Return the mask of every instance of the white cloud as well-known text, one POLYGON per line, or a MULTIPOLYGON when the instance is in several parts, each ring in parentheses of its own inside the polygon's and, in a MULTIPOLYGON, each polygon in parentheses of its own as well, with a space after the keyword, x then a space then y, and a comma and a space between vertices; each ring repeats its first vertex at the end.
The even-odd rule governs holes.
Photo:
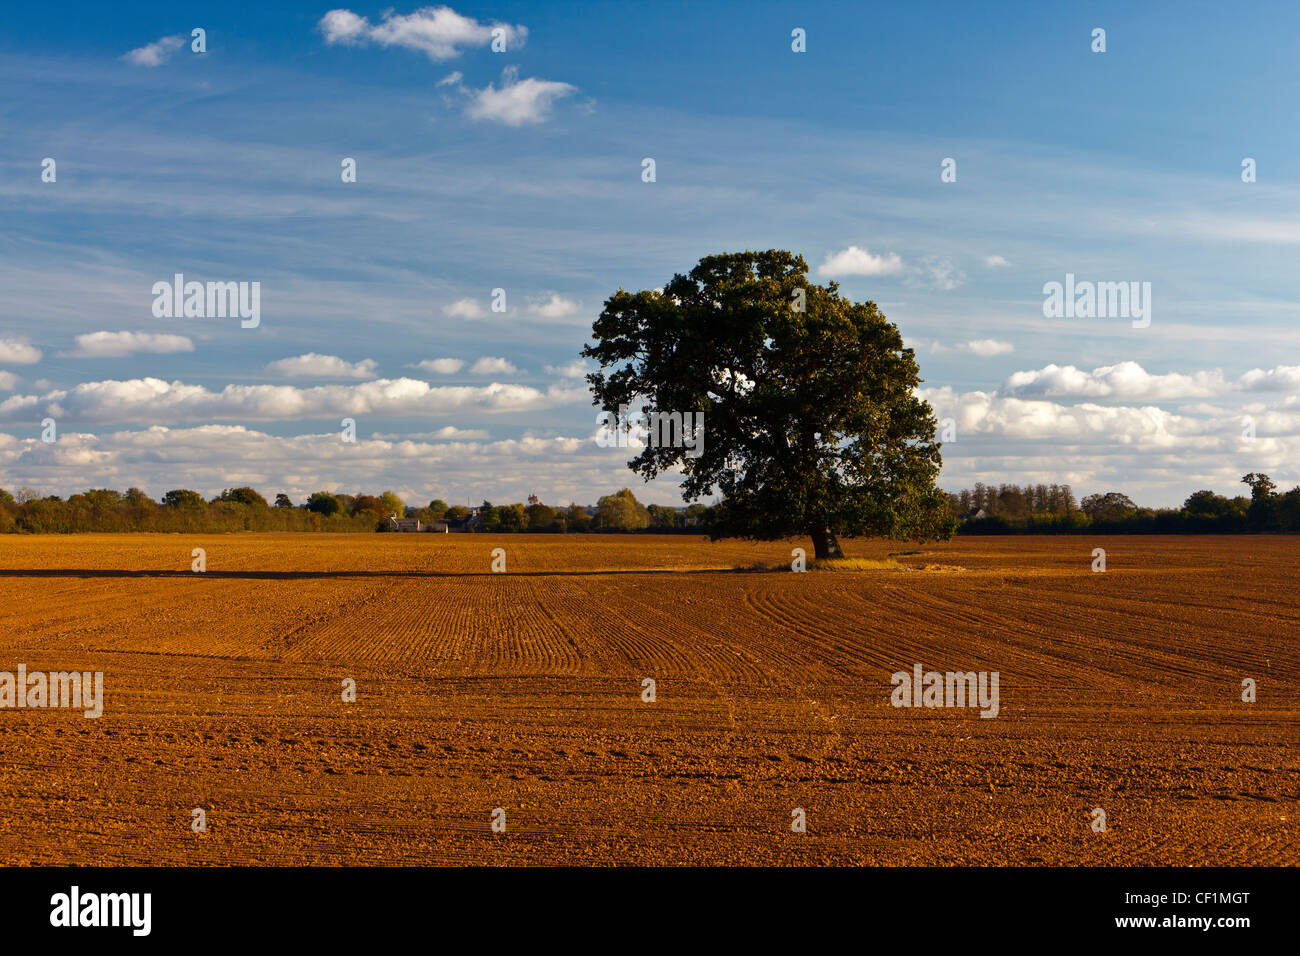
POLYGON ((581 360, 577 360, 562 366, 547 365, 545 369, 548 374, 563 378, 583 378, 593 370, 587 363, 581 360))
POLYGON ((1012 264, 1001 255, 992 255, 985 257, 984 262, 985 266, 990 268, 1007 267, 1012 264))
POLYGON ((123 331, 119 332, 100 331, 76 336, 76 348, 63 352, 59 356, 82 358, 103 358, 124 357, 139 353, 154 354, 170 354, 195 351, 193 343, 188 337, 180 335, 123 331))
POLYGON ((460 371, 464 364, 463 360, 452 358, 426 359, 418 363, 415 367, 437 374, 454 374, 460 371))
POLYGON ((122 58, 134 65, 146 67, 156 67, 167 61, 174 52, 182 48, 185 44, 185 38, 179 34, 172 36, 165 36, 154 42, 128 52, 122 58))
POLYGON ((1271 370, 1253 369, 1241 375, 1240 384, 1243 389, 1253 391, 1285 390, 1290 391, 1300 391, 1300 366, 1278 366, 1271 370))
POLYGON ((307 353, 302 355, 276 360, 265 366, 269 373, 288 377, 343 378, 370 379, 375 377, 376 362, 371 359, 364 359, 355 363, 350 363, 339 357, 314 353, 307 353))
POLYGON ((483 24, 473 18, 464 16, 446 6, 420 8, 410 14, 397 14, 390 10, 385 12, 379 25, 371 25, 368 19, 345 9, 329 10, 317 24, 327 44, 354 45, 372 42, 384 47, 399 47, 424 53, 433 61, 455 58, 467 48, 488 46, 492 42, 494 29, 502 32, 507 51, 513 52, 525 43, 527 31, 526 27, 495 22, 483 24))
POLYGON ((40 350, 20 340, 14 339, 0 338, 0 363, 15 364, 33 364, 40 361, 42 354, 40 350))
POLYGON ((373 439, 392 441, 442 440, 487 440, 490 436, 486 429, 465 429, 449 425, 431 432, 401 433, 375 433, 369 436, 373 439))
POLYGON ((868 276, 878 276, 899 274, 906 270, 903 262, 897 254, 892 253, 882 256, 873 255, 868 251, 855 245, 851 245, 840 252, 828 255, 825 261, 818 269, 818 275, 831 277, 859 275, 868 276))
POLYGON ((545 318, 563 318, 575 314, 581 307, 577 301, 566 299, 558 294, 552 293, 546 301, 532 306, 532 312, 545 318))
MULTIPOLYGON (((587 503, 628 483, 624 450, 603 449, 587 438, 568 435, 490 440, 476 430, 451 427, 420 435, 359 437, 353 445, 339 442, 337 431, 295 435, 271 434, 240 425, 210 424, 185 428, 153 427, 96 434, 61 428, 58 443, 48 444, 35 437, 21 439, 0 433, 0 487, 31 487, 65 496, 90 487, 140 487, 156 498, 170 488, 192 487, 208 496, 233 485, 250 484, 269 497, 283 491, 299 503, 316 490, 375 493, 389 487, 412 504, 423 504, 437 496, 449 501, 522 501, 534 491, 548 501, 575 500, 587 503)), ((641 501, 674 502, 675 482, 661 478, 651 489, 636 488, 641 501)))
POLYGON ((17 388, 18 383, 22 380, 17 376, 9 371, 0 370, 0 391, 11 391, 17 388))
POLYGON ((554 101, 575 92, 577 88, 568 83, 530 78, 519 80, 516 67, 508 67, 503 70, 500 89, 491 84, 480 90, 474 91, 465 113, 472 119, 498 122, 511 127, 541 122, 548 118, 550 109, 554 101))
POLYGON ((356 384, 325 385, 303 388, 284 385, 228 385, 218 392, 178 381, 144 378, 83 383, 68 389, 56 389, 41 395, 14 395, 0 402, 0 421, 18 423, 45 415, 77 422, 122 422, 161 423, 198 420, 287 421, 334 418, 346 415, 379 415, 396 416, 508 412, 547 409, 590 400, 587 388, 552 386, 545 391, 522 385, 495 383, 485 386, 431 386, 426 382, 408 378, 382 379, 356 384))
POLYGON ((960 350, 966 351, 981 357, 989 357, 1014 351, 1014 346, 1010 343, 992 339, 971 340, 956 347, 960 350))
POLYGON ((463 79, 463 74, 459 71, 454 71, 437 82, 436 86, 440 87, 447 85, 460 85, 463 79))
POLYGON ((1136 362, 1126 361, 1114 365, 1099 367, 1087 372, 1070 365, 1060 366, 1053 364, 1037 370, 1016 372, 1011 375, 1001 390, 1001 394, 1022 397, 1089 398, 1159 400, 1220 395, 1230 389, 1220 370, 1199 371, 1189 374, 1176 373, 1150 374, 1136 362))
POLYGON ((481 357, 471 368, 471 372, 478 375, 511 374, 517 372, 517 368, 511 363, 503 358, 495 357, 481 357))
POLYGON ((487 311, 477 300, 470 298, 462 298, 444 307, 443 311, 445 315, 456 318, 473 319, 481 318, 487 315, 487 311))

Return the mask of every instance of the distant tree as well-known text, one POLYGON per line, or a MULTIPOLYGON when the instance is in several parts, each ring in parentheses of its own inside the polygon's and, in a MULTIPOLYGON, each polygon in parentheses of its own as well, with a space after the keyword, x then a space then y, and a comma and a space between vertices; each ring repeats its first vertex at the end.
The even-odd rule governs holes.
POLYGON ((196 491, 185 489, 174 489, 165 493, 161 500, 163 506, 178 510, 199 510, 204 508, 206 503, 202 496, 196 491))
POLYGON ((651 518, 651 526, 656 528, 675 529, 682 527, 684 519, 682 514, 678 509, 652 504, 646 508, 651 518))
POLYGON ((441 499, 436 498, 428 505, 428 510, 434 515, 440 517, 444 515, 449 509, 448 504, 441 499))
POLYGON ((497 509, 500 527, 502 532, 519 532, 525 530, 528 526, 525 506, 521 502, 510 505, 503 505, 497 509))
POLYGON ((91 489, 83 494, 89 507, 101 510, 115 510, 123 504, 123 497, 118 491, 109 489, 91 489))
POLYGON ((328 492, 322 491, 311 494, 307 501, 307 510, 328 517, 338 513, 341 509, 339 498, 328 492))
POLYGON ((1260 473, 1249 473, 1240 480, 1251 488, 1251 501, 1248 513, 1248 521, 1251 529, 1261 531, 1276 530, 1275 484, 1267 475, 1260 473))
POLYGON ((405 513, 405 505, 404 501, 390 490, 386 490, 380 497, 384 507, 386 515, 391 515, 400 518, 404 517, 405 513))
POLYGON ((710 521, 710 536, 774 540, 793 533, 810 535, 818 558, 841 556, 838 535, 875 535, 914 540, 951 537, 955 526, 944 494, 934 486, 941 464, 934 412, 916 393, 921 381, 914 353, 873 302, 855 303, 839 294, 836 283, 810 284, 805 259, 787 251, 771 250, 707 256, 687 275, 675 275, 663 288, 632 293, 621 289, 607 300, 583 355, 599 361, 601 370, 588 376, 597 405, 613 416, 621 407, 644 404, 652 413, 704 413, 704 441, 687 448, 685 441, 649 443, 628 466, 647 480, 670 468, 681 469, 686 500, 722 492, 710 521))
POLYGON ((594 525, 596 529, 606 531, 629 531, 642 529, 650 526, 650 513, 635 497, 631 489, 625 488, 613 494, 601 497, 597 503, 597 513, 594 525))
POLYGON ((126 493, 125 498, 125 503, 130 507, 138 509, 149 509, 156 506, 156 502, 151 498, 141 489, 137 487, 130 487, 126 493))
POLYGON ((1086 497, 1081 504, 1081 510, 1095 521, 1113 522, 1122 520, 1136 513, 1138 509, 1135 503, 1124 494, 1117 492, 1109 492, 1104 494, 1096 494, 1086 497))
POLYGON ((16 501, 20 505, 39 500, 41 496, 38 491, 27 486, 22 486, 16 494, 16 501))
POLYGON ((555 524, 557 513, 555 509, 540 503, 531 503, 525 509, 527 516, 527 528, 532 531, 542 531, 551 530, 555 524))
POLYGON ((497 508, 493 506, 490 502, 485 500, 480 507, 479 514, 479 525, 481 529, 486 532, 493 532, 499 530, 500 526, 500 519, 497 508))
POLYGON ((231 502, 257 508, 267 508, 268 504, 264 497, 252 488, 247 486, 225 490, 213 501, 231 502))
POLYGON ((1219 518, 1234 514, 1234 507, 1232 501, 1209 490, 1200 490, 1189 496, 1184 503, 1183 508, 1189 516, 1198 517, 1219 518))
POLYGON ((354 516, 358 516, 364 514, 370 519, 383 522, 387 520, 390 514, 386 505, 382 499, 371 495, 362 494, 354 497, 351 503, 351 509, 349 513, 354 516))
POLYGON ((585 532, 591 529, 592 518, 582 506, 572 503, 567 510, 567 530, 574 532, 585 532))
POLYGON ((458 524, 464 522, 469 516, 469 509, 462 506, 453 506, 446 509, 444 513, 444 518, 449 522, 458 524))
POLYGON ((283 493, 277 493, 274 507, 287 509, 295 507, 287 494, 283 493))

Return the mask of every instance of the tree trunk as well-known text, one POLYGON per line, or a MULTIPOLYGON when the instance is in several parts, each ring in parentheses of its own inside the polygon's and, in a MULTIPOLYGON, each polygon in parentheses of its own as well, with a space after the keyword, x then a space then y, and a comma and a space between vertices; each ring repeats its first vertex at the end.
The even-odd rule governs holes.
POLYGON ((815 560, 823 560, 837 558, 843 558, 843 553, 835 533, 826 527, 812 530, 811 535, 813 539, 815 560))

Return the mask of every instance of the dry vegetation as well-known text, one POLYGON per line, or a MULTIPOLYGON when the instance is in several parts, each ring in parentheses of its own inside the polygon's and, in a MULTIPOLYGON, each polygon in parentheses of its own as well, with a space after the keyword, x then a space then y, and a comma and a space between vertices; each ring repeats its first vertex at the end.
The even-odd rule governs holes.
POLYGON ((733 570, 782 563, 799 541, 761 545, 671 536, 239 535, 12 536, 0 543, 0 669, 104 670, 106 711, 98 721, 56 710, 0 710, 0 859, 7 863, 928 863, 1297 864, 1300 785, 1300 602, 1294 537, 968 538, 891 557, 888 542, 848 542, 846 551, 866 569, 830 574, 733 570), (937 670, 999 670, 1002 712, 893 709, 889 674, 918 662, 937 670), (207 808, 209 833, 190 832, 191 808, 207 808), (1090 832, 1088 810, 1106 808, 1109 832, 1090 832), (1092 547, 1107 548, 1109 571, 1090 573, 1092 547), (790 832, 792 808, 808 809, 808 833, 790 832), (191 548, 206 548, 208 572, 190 573, 191 548), (507 549, 507 574, 488 571, 494 547, 507 549), (1242 677, 1258 680, 1259 701, 1241 703, 1242 677), (508 833, 488 829, 492 808, 507 809, 508 833), (359 702, 343 704, 339 685, 356 679, 359 702), (657 702, 641 702, 642 678, 657 680, 657 702))

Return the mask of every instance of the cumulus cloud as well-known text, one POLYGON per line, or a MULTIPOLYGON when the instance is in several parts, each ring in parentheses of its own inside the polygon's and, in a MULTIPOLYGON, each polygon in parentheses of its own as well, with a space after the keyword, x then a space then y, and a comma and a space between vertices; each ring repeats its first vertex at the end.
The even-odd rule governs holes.
POLYGON ((577 301, 565 298, 553 292, 546 301, 533 304, 531 309, 533 313, 542 317, 552 319, 568 317, 579 311, 581 305, 577 301))
POLYGON ((146 67, 157 67, 169 59, 173 53, 185 46, 185 38, 179 34, 173 36, 165 36, 154 42, 132 50, 123 55, 123 59, 134 65, 146 67))
POLYGON ((882 256, 872 254, 867 250, 853 244, 842 251, 828 255, 825 261, 818 268, 818 275, 829 277, 850 276, 879 276, 899 274, 905 271, 904 263, 897 254, 891 253, 882 256))
POLYGON ((1240 384, 1243 389, 1250 391, 1266 391, 1277 390, 1300 391, 1300 366, 1278 366, 1271 370, 1253 369, 1241 375, 1240 384))
MULTIPOLYGON (((446 500, 525 500, 529 492, 541 493, 548 501, 579 500, 590 504, 599 496, 627 484, 624 450, 603 449, 585 437, 567 435, 489 440, 476 430, 442 429, 428 434, 359 437, 353 445, 339 442, 337 431, 293 435, 271 434, 242 425, 211 424, 181 428, 158 426, 98 434, 61 428, 58 443, 48 444, 35 437, 21 439, 0 433, 0 487, 28 486, 64 496, 91 487, 140 487, 156 498, 172 487, 191 487, 209 496, 234 485, 249 484, 268 495, 283 491, 299 502, 316 490, 376 492, 389 487, 411 503, 423 503, 438 495, 446 500)), ((638 489, 639 498, 667 503, 676 499, 673 481, 660 479, 649 496, 638 489)))
POLYGON ((499 89, 490 83, 486 88, 471 92, 471 99, 466 108, 466 115, 473 119, 497 122, 510 126, 519 126, 539 123, 548 118, 553 102, 575 92, 577 88, 568 83, 530 78, 519 81, 517 67, 508 67, 503 70, 499 89))
POLYGON ((0 402, 0 422, 25 423, 45 415, 77 422, 129 422, 160 423, 203 420, 292 421, 366 415, 404 416, 450 414, 469 412, 488 413, 547 409, 590 400, 587 388, 552 386, 545 391, 522 385, 495 383, 484 386, 431 386, 426 382, 408 378, 382 379, 356 384, 301 387, 282 385, 226 385, 219 393, 201 386, 153 378, 82 383, 72 388, 52 390, 43 395, 14 395, 0 402))
POLYGON ((524 44, 528 30, 519 24, 513 26, 499 22, 481 23, 476 19, 462 15, 446 6, 420 8, 410 14, 398 14, 390 10, 385 12, 380 23, 372 25, 369 20, 346 9, 329 10, 319 21, 318 28, 329 45, 356 45, 372 43, 385 47, 399 47, 424 53, 430 60, 439 61, 458 57, 466 48, 485 47, 492 43, 494 30, 505 40, 506 51, 513 51, 524 44))
POLYGON ((415 367, 437 374, 454 374, 460 371, 464 364, 463 360, 452 358, 425 359, 418 363, 415 367))
POLYGON ((1175 373, 1151 374, 1136 362, 1126 361, 1085 371, 1071 365, 1061 366, 1052 364, 1040 369, 1013 373, 1002 388, 1001 394, 1023 397, 1050 397, 1161 400, 1220 395, 1230 388, 1220 370, 1199 371, 1189 374, 1175 373))
POLYGON ((487 311, 477 300, 470 298, 462 298, 443 307, 444 314, 450 317, 469 319, 478 319, 487 315, 487 311))
POLYGON ((1012 264, 1001 255, 992 255, 985 257, 984 262, 985 266, 990 268, 1007 267, 1012 264))
POLYGON ((494 357, 481 357, 471 368, 472 373, 481 375, 510 374, 517 372, 517 368, 504 358, 494 357))
POLYGON ((302 355, 277 360, 267 364, 266 369, 269 373, 288 377, 341 378, 371 379, 375 377, 376 362, 371 359, 364 359, 355 363, 350 363, 337 356, 307 353, 302 355))
POLYGON ((125 331, 119 332, 99 331, 76 336, 76 345, 74 349, 59 353, 60 356, 82 358, 103 358, 124 357, 139 353, 152 354, 170 354, 195 351, 193 343, 188 337, 180 335, 125 331))
POLYGON ((6 338, 0 338, 0 363, 15 364, 33 364, 39 362, 43 352, 21 340, 6 338))
POLYGON ((19 377, 9 371, 0 370, 0 390, 5 391, 11 391, 17 388, 18 383, 21 381, 19 377))

